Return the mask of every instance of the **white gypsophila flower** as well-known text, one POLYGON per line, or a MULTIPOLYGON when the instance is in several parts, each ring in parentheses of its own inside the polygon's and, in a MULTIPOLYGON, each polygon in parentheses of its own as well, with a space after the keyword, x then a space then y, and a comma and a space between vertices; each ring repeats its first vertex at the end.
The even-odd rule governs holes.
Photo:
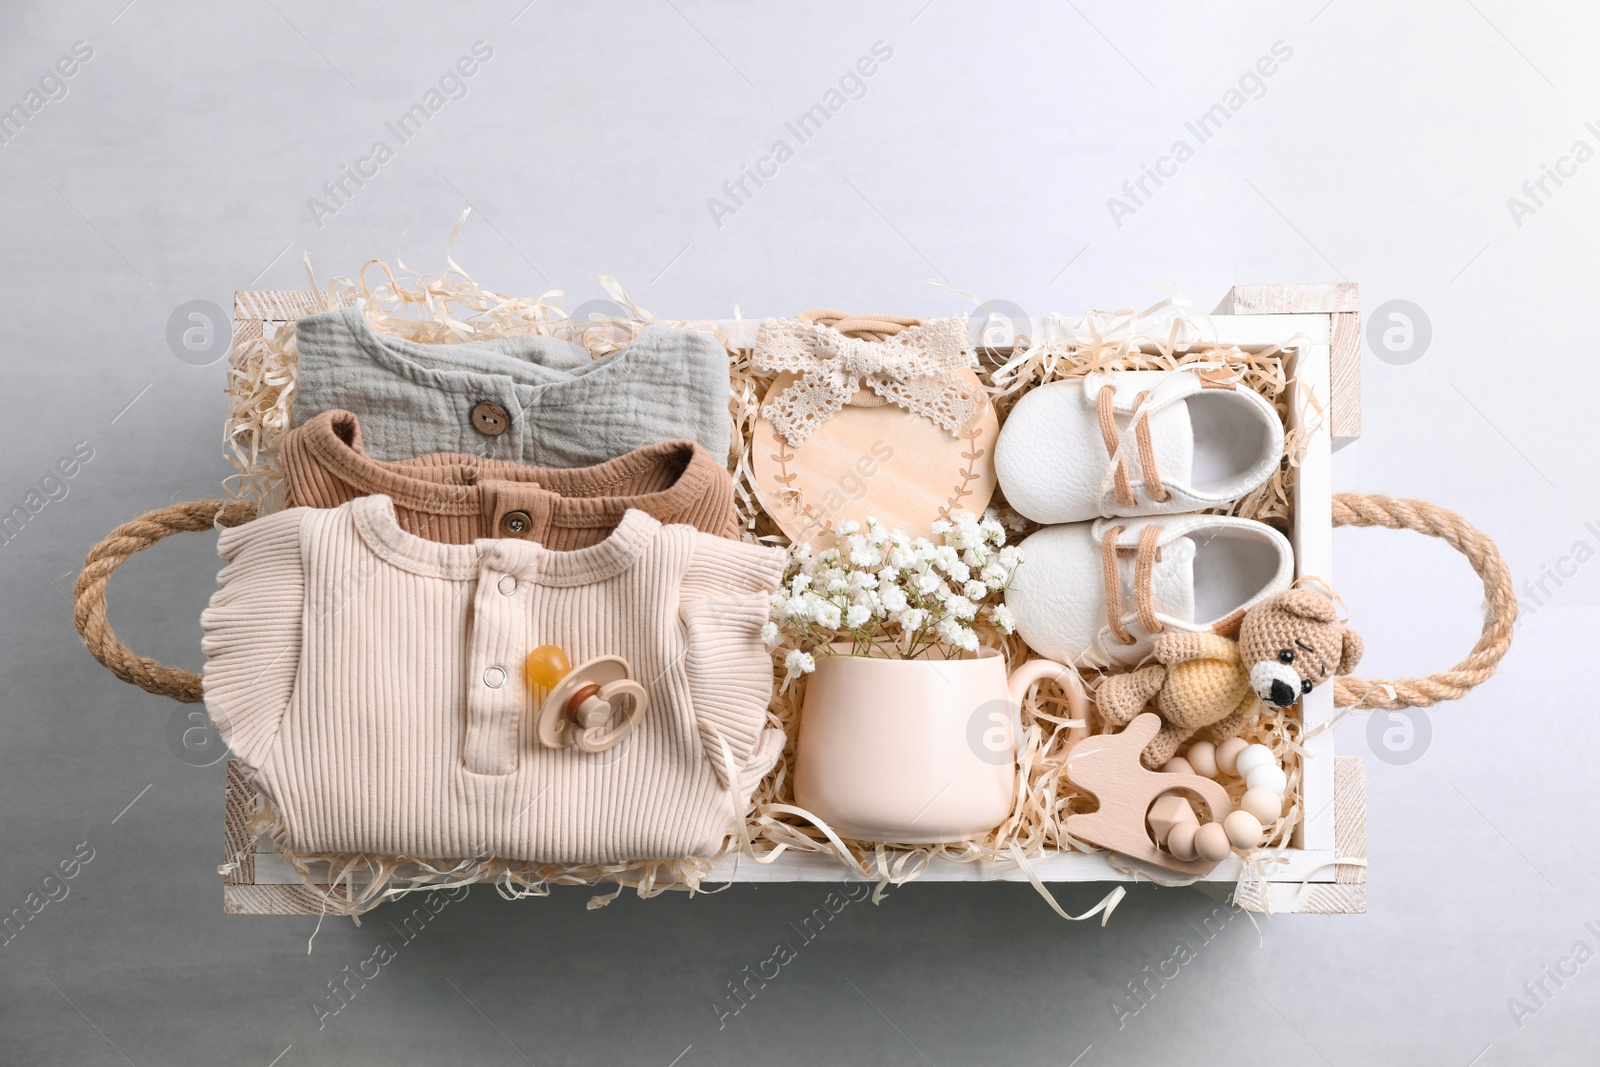
POLYGON ((837 537, 846 537, 858 533, 860 529, 860 524, 854 520, 844 520, 835 525, 834 532, 837 537))
POLYGON ((994 552, 986 545, 980 544, 963 552, 961 556, 962 561, 974 569, 981 569, 992 561, 994 552))
POLYGON ((783 592, 775 592, 769 598, 769 609, 776 614, 783 614, 788 598, 783 592))
POLYGON ((900 623, 903 628, 909 631, 914 631, 922 629, 931 623, 931 616, 925 609, 910 608, 900 613, 900 623))
POLYGON ((810 653, 796 649, 790 651, 785 660, 785 669, 790 678, 813 672, 816 665, 814 656, 810 653))
POLYGON ((1008 546, 1001 549, 997 557, 999 564, 1009 569, 1015 568, 1023 559, 1023 554, 1020 546, 1008 546))
POLYGON ((1005 586, 1010 578, 1006 568, 997 563, 991 563, 983 568, 979 576, 980 580, 992 590, 997 590, 1005 586))
POLYGON ((867 568, 874 568, 880 565, 882 561, 882 555, 878 548, 864 541, 859 545, 853 547, 850 552, 849 562, 856 567, 867 568))
POLYGON ((996 546, 1004 545, 1006 538, 1006 532, 1001 523, 990 514, 981 522, 980 527, 986 541, 996 546))
POLYGON ((811 576, 804 573, 800 573, 793 576, 790 580, 790 588, 792 593, 799 594, 810 588, 811 584, 811 576))
POLYGON ((818 598, 812 605, 812 620, 818 625, 826 629, 838 629, 842 619, 842 613, 838 605, 818 598))
POLYGON ((837 563, 841 557, 840 550, 836 547, 830 547, 817 556, 818 562, 825 566, 830 566, 837 563))
POLYGON ((977 613, 977 607, 971 600, 964 596, 951 596, 947 602, 947 608, 951 615, 958 619, 966 620, 975 617, 977 613))
POLYGON ((951 566, 960 562, 958 551, 953 546, 945 545, 937 547, 933 554, 933 561, 936 566, 947 569, 951 566))
POLYGON ((862 628, 872 617, 872 611, 869 605, 853 604, 844 615, 844 628, 854 630, 862 628))
POLYGON ((917 555, 909 545, 896 545, 890 549, 887 559, 888 564, 894 568, 902 570, 909 568, 917 561, 917 555))
POLYGON ((1003 529, 1018 534, 1026 528, 1027 521, 1021 514, 1010 508, 990 508, 989 515, 1001 525, 1003 529))
POLYGON ((903 611, 908 606, 908 601, 904 591, 896 587, 883 589, 880 595, 880 601, 885 611, 895 613, 903 611))
POLYGON ((970 652, 974 652, 978 650, 979 646, 979 641, 976 632, 970 629, 963 629, 957 644, 964 650, 970 652))
POLYGON ((931 532, 936 536, 942 537, 946 534, 950 532, 953 527, 951 522, 945 519, 937 519, 931 525, 931 532))
POLYGON ((868 539, 873 543, 880 546, 889 540, 891 532, 875 517, 869 517, 866 521, 866 530, 868 539))
POLYGON ((985 598, 990 591, 988 586, 983 582, 975 580, 969 580, 963 587, 963 595, 972 601, 979 601, 985 598))
POLYGON ((999 604, 991 607, 988 612, 989 618, 1002 633, 1009 634, 1015 632, 1015 619, 1010 609, 1005 604, 999 604))
POLYGON ((806 620, 810 618, 812 613, 811 602, 812 593, 791 597, 786 600, 784 608, 784 617, 789 620, 806 620))
POLYGON ((893 566, 885 567, 876 572, 877 579, 880 586, 886 586, 895 584, 900 578, 900 571, 893 566))
POLYGON ((944 582, 936 573, 926 572, 917 576, 913 584, 913 588, 918 594, 926 596, 931 595, 944 588, 944 582))
POLYGON ((849 592, 855 593, 876 588, 880 582, 878 578, 872 571, 851 571, 848 577, 849 592))
POLYGON ((947 617, 939 621, 936 628, 938 639, 948 644, 957 645, 961 644, 961 636, 965 629, 957 619, 947 617))
POLYGON ((782 640, 782 634, 776 622, 768 621, 763 626, 761 630, 761 639, 768 648, 776 647, 782 640))
POLYGON ((959 549, 967 549, 983 542, 986 538, 977 518, 968 511, 957 511, 952 513, 954 528, 954 536, 950 539, 953 546, 959 549))

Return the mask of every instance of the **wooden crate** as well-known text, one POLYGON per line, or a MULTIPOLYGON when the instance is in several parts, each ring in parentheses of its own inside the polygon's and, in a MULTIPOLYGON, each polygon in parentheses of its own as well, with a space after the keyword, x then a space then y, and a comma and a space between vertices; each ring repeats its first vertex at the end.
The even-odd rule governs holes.
MULTIPOLYGON (((1360 336, 1356 285, 1341 283, 1306 285, 1238 285, 1229 291, 1210 320, 1214 341, 1249 349, 1281 345, 1289 351, 1288 368, 1295 385, 1289 426, 1307 431, 1306 450, 1293 488, 1296 573, 1333 580, 1331 525, 1331 452, 1360 435, 1360 336)), ((1329 914, 1365 912, 1365 768, 1360 758, 1335 756, 1333 731, 1328 728, 1305 743, 1310 756, 1303 765, 1302 801, 1306 815, 1267 883, 1246 883, 1236 897, 1247 910, 1329 914)), ((238 766, 228 761, 223 908, 229 914, 317 914, 325 909, 328 886, 306 886, 266 839, 254 840, 245 825, 253 790, 238 766)), ((825 882, 842 880, 847 869, 832 856, 788 852, 769 865, 724 858, 717 862, 709 881, 825 882)), ((234 331, 235 342, 287 324, 314 309, 312 294, 284 290, 236 293, 234 331)), ((1132 877, 1112 866, 1102 853, 1061 852, 1035 861, 1034 872, 1047 883, 1131 881, 1132 877)), ((920 876, 925 881, 1024 881, 1028 876, 1014 864, 937 861, 920 876)), ((1332 686, 1323 686, 1303 699, 1302 713, 1307 733, 1333 718, 1332 686)), ((1232 856, 1205 877, 1208 882, 1227 883, 1239 878, 1240 862, 1232 856)), ((757 322, 718 323, 737 343, 753 342, 757 322)))

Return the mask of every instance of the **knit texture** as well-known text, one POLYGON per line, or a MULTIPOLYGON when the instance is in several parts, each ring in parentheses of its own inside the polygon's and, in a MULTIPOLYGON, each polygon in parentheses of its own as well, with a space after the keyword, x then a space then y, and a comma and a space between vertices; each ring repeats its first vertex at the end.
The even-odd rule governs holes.
POLYGON ((602 464, 578 468, 543 468, 458 454, 435 454, 400 462, 375 461, 365 452, 362 423, 350 411, 326 411, 284 436, 281 447, 286 505, 331 508, 364 495, 383 494, 393 498, 400 528, 427 540, 464 545, 480 538, 515 536, 558 550, 584 548, 605 539, 629 508, 639 508, 665 524, 689 524, 704 532, 730 538, 739 537, 731 476, 702 448, 687 440, 649 445, 602 464), (521 533, 508 528, 506 517, 520 512, 521 533))
POLYGON ((296 324, 297 360, 293 419, 298 426, 327 410, 346 409, 362 417, 366 448, 377 459, 395 460, 441 452, 469 453, 487 458, 555 467, 590 466, 660 441, 687 439, 700 443, 721 466, 727 461, 730 439, 728 353, 711 334, 656 326, 646 327, 628 347, 594 360, 581 345, 537 335, 443 345, 419 343, 373 331, 360 308, 350 307, 306 317, 296 324), (497 403, 509 417, 509 426, 496 437, 475 430, 470 413, 481 402, 497 403))
POLYGON ((332 509, 293 508, 221 533, 219 587, 202 616, 205 700, 218 730, 278 812, 277 844, 294 852, 366 852, 434 859, 486 857, 579 864, 712 855, 747 808, 747 797, 779 756, 785 735, 767 721, 772 665, 759 635, 782 570, 782 553, 660 522, 632 509, 603 542, 568 552, 507 538, 454 546, 423 540, 401 529, 388 496, 366 496, 332 509), (630 738, 599 755, 540 747, 521 667, 529 650, 547 642, 564 647, 575 665, 598 655, 621 655, 650 694, 651 705, 630 738))
POLYGON ((1235 712, 1247 697, 1253 699, 1248 672, 1241 663, 1238 644, 1217 634, 1175 632, 1158 641, 1157 661, 1168 664, 1167 678, 1158 697, 1158 706, 1166 722, 1194 730, 1218 722, 1235 712))

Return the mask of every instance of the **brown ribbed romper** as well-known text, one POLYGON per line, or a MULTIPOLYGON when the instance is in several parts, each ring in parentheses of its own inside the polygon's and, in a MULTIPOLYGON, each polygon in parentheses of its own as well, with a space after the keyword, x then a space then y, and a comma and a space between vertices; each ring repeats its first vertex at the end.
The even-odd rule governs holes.
POLYGON ((400 528, 428 540, 446 544, 468 544, 482 538, 515 537, 561 551, 590 547, 604 540, 631 507, 644 511, 663 524, 690 524, 702 532, 737 539, 738 529, 730 474, 701 447, 691 441, 670 441, 641 448, 595 466, 568 469, 544 468, 445 452, 396 463, 374 460, 363 452, 358 418, 348 411, 334 410, 320 414, 286 435, 281 443, 286 505, 331 508, 365 495, 391 496, 400 528))

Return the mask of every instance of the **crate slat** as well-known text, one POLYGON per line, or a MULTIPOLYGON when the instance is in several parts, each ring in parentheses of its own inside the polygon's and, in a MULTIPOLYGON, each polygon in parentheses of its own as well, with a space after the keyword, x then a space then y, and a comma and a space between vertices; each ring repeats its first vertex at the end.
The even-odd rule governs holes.
POLYGON ((1335 451, 1358 438, 1362 431, 1361 404, 1361 349, 1358 283, 1320 283, 1235 285, 1216 308, 1217 315, 1325 314, 1330 318, 1331 374, 1329 417, 1335 451))

